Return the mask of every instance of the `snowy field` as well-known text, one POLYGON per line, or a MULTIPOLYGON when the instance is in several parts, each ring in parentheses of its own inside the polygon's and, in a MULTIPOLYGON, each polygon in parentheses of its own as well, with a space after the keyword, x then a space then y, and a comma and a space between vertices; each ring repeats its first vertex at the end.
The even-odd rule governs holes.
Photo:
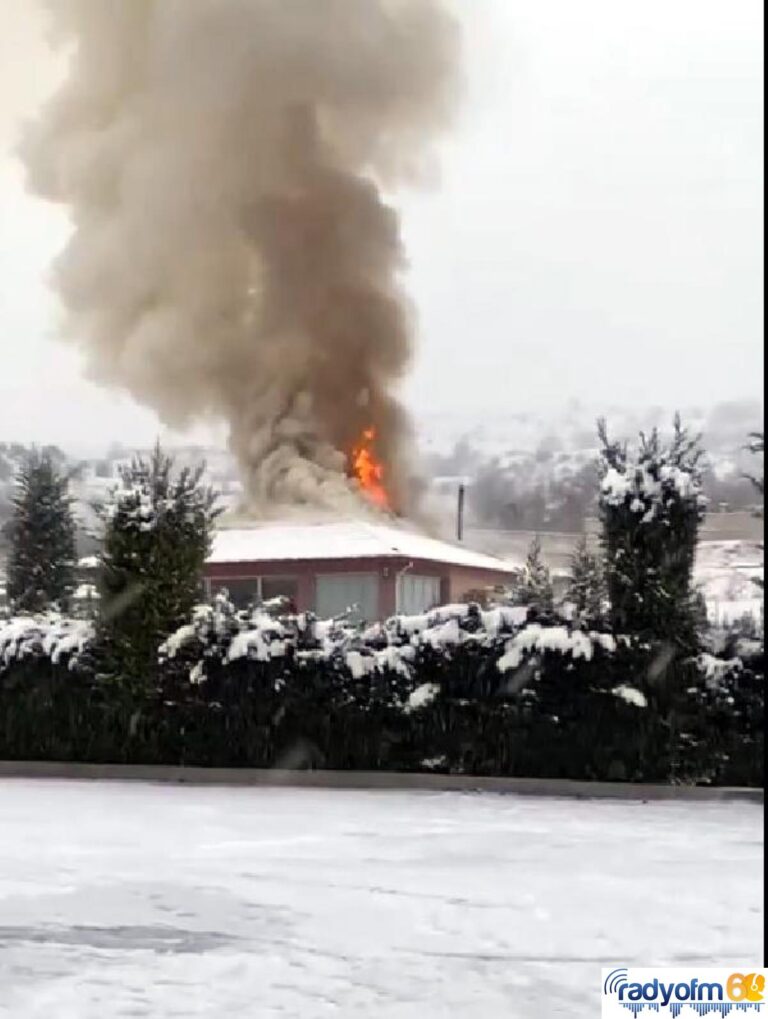
POLYGON ((477 794, 225 788, 0 779, 0 1015, 21 1019, 110 1019, 114 1017, 345 1017, 384 1019, 595 1017, 600 967, 608 964, 741 964, 762 958, 762 810, 751 804, 589 802, 477 794))

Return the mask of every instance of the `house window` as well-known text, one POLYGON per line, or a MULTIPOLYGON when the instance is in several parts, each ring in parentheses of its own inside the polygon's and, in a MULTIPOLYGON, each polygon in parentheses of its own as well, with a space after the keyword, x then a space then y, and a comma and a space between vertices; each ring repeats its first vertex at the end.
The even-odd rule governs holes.
POLYGON ((297 598, 297 590, 298 586, 296 577, 270 577, 233 578, 211 582, 208 585, 211 596, 223 588, 228 591, 230 599, 239 610, 280 596, 285 597, 289 600, 291 610, 295 610, 297 598))
POLYGON ((440 577, 424 576, 408 572, 398 575, 396 585, 396 613, 406 615, 413 615, 422 613, 440 604, 440 577))
POLYGON ((297 603, 298 591, 297 577, 266 577, 260 577, 260 601, 267 601, 280 597, 287 598, 290 610, 295 611, 297 603))
POLYGON ((259 577, 252 578, 234 578, 221 581, 216 586, 214 593, 223 588, 227 590, 230 599, 237 609, 242 609, 259 601, 259 577))
POLYGON ((378 619, 378 576, 374 574, 339 574, 319 574, 316 579, 316 612, 319 617, 325 619, 343 615, 355 621, 374 621, 378 619))

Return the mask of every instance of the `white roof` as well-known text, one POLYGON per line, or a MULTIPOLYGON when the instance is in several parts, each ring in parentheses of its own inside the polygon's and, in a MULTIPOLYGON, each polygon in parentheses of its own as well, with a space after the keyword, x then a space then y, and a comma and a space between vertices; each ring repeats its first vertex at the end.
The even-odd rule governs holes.
POLYGON ((432 561, 471 568, 510 573, 515 569, 512 564, 498 558, 434 539, 408 529, 355 520, 310 524, 268 523, 243 529, 218 529, 214 535, 212 552, 207 563, 301 560, 323 560, 357 558, 399 557, 432 561))

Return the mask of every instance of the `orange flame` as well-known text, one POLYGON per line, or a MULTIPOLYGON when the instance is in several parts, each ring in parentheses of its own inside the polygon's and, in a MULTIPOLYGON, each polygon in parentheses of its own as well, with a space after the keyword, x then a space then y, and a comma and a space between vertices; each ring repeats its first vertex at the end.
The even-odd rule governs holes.
POLYGON ((360 439, 352 451, 351 464, 352 474, 357 480, 366 497, 376 505, 382 508, 389 508, 389 499, 384 484, 384 467, 375 457, 374 448, 376 433, 374 427, 369 427, 364 430, 360 439))

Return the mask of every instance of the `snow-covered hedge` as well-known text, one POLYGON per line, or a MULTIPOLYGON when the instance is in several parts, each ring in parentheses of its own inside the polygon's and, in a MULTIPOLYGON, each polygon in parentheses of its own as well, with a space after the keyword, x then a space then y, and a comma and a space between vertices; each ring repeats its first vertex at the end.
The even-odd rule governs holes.
POLYGON ((93 637, 93 624, 89 621, 64 618, 58 615, 53 614, 41 617, 20 616, 0 621, 0 674, 15 663, 32 659, 48 659, 53 665, 67 664, 70 669, 76 668, 81 654, 93 637))
POLYGON ((611 634, 571 630, 565 626, 546 626, 536 623, 524 625, 506 644, 505 653, 498 663, 498 668, 502 671, 518 668, 526 658, 533 654, 549 651, 576 659, 591 660, 597 647, 609 653, 614 652, 618 646, 616 640, 611 634))
POLYGON ((601 632, 582 630, 554 619, 537 618, 522 608, 448 605, 418 616, 400 616, 363 628, 344 618, 322 621, 308 614, 291 615, 277 602, 239 613, 222 594, 210 605, 203 605, 161 646, 156 675, 143 685, 93 675, 102 649, 92 647, 93 625, 83 620, 19 617, 0 624, 0 743, 0 757, 294 767, 297 760, 328 768, 442 769, 469 773, 758 784, 762 777, 763 686, 759 647, 744 647, 750 658, 719 658, 712 653, 676 664, 666 683, 648 679, 653 649, 601 632))
MULTIPOLYGON (((190 621, 168 637, 159 650, 159 665, 183 660, 193 686, 204 682, 212 665, 225 666, 242 659, 265 663, 279 659, 297 667, 322 662, 347 671, 354 680, 389 671, 416 680, 424 651, 448 658, 458 649, 470 646, 493 653, 495 670, 505 675, 548 653, 559 655, 564 662, 591 661, 596 654, 613 655, 619 647, 630 648, 631 641, 603 632, 587 631, 561 623, 531 622, 526 607, 496 607, 484 610, 473 604, 446 604, 424 614, 395 616, 382 623, 361 627, 343 617, 323 621, 309 613, 283 614, 280 598, 251 611, 237 611, 223 591, 209 604, 197 605, 190 621)), ((41 617, 22 616, 0 621, 0 671, 23 659, 46 658, 56 665, 65 663, 74 670, 94 636, 94 625, 90 620, 69 619, 55 614, 41 617)), ((702 679, 711 687, 742 668, 740 659, 703 654, 696 659, 702 679)), ((618 686, 616 694, 639 706, 646 697, 624 696, 632 687, 618 686)), ((421 701, 417 696, 409 703, 416 707, 421 701)), ((422 684, 423 691, 434 684, 422 684)))
MULTIPOLYGON (((419 682, 425 660, 450 660, 460 649, 472 648, 488 655, 496 672, 504 676, 520 670, 529 678, 531 671, 522 666, 541 663, 542 657, 555 655, 569 668, 580 660, 586 663, 601 655, 608 660, 620 649, 631 650, 630 639, 603 632, 587 631, 562 623, 544 623, 531 620, 527 608, 502 606, 484 610, 474 604, 450 604, 420 615, 392 617, 384 622, 362 627, 343 617, 322 621, 311 614, 285 615, 279 598, 252 611, 237 611, 223 591, 209 604, 197 605, 190 621, 170 636, 159 648, 158 665, 183 664, 190 685, 205 683, 212 668, 220 669, 239 661, 282 662, 287 669, 325 664, 357 681, 388 673, 410 680, 411 692, 401 706, 411 711, 433 700, 439 689, 433 682, 419 682)), ((94 622, 52 614, 40 617, 22 616, 0 621, 0 674, 17 662, 40 659, 75 670, 94 637, 94 622)), ((710 691, 722 688, 744 668, 739 657, 722 658, 704 652, 694 662, 703 684, 710 691)), ((645 708, 647 696, 630 684, 620 682, 612 692, 628 703, 645 708)), ((752 641, 748 652, 753 658, 760 645, 752 641)))
POLYGON ((505 673, 546 652, 557 653, 565 659, 591 660, 597 648, 608 654, 616 650, 616 640, 609 634, 584 631, 564 625, 548 625, 529 621, 529 611, 524 607, 495 607, 484 611, 475 604, 448 604, 421 615, 400 615, 362 629, 345 619, 319 620, 310 614, 281 615, 279 602, 247 612, 237 612, 222 592, 211 604, 196 607, 191 621, 172 634, 160 649, 161 662, 181 658, 188 664, 190 682, 204 682, 211 663, 226 664, 242 658, 263 662, 287 657, 297 663, 324 661, 347 669, 355 680, 377 673, 392 672, 415 679, 426 651, 449 657, 459 648, 473 646, 498 655, 497 670, 505 673))

